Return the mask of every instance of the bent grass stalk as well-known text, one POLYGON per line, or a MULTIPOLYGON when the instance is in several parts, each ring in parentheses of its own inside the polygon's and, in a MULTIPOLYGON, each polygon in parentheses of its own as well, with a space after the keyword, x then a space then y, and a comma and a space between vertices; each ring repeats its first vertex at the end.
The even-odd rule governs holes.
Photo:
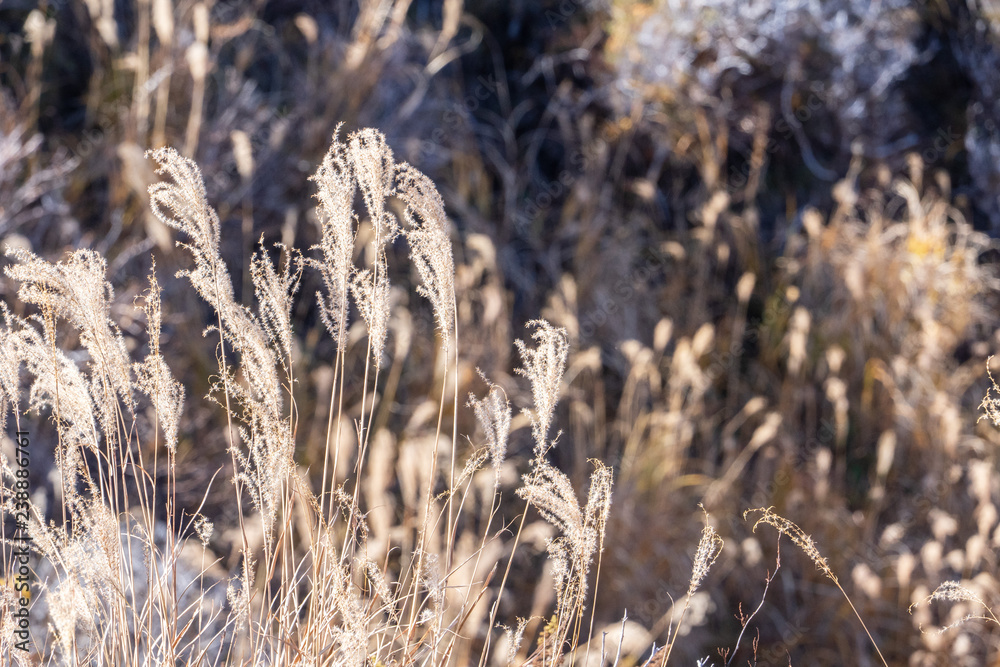
POLYGON ((660 662, 660 667, 665 667, 679 635, 685 617, 690 605, 692 597, 699 588, 720 554, 724 546, 724 541, 709 523, 709 516, 702 506, 706 523, 697 549, 684 605, 676 625, 663 651, 663 656, 660 662))
POLYGON ((908 611, 912 614, 914 608, 935 601, 964 602, 971 602, 984 609, 984 614, 979 615, 969 614, 938 630, 942 632, 970 620, 980 620, 1000 626, 1000 621, 991 608, 980 596, 957 581, 946 581, 941 584, 929 595, 919 602, 910 605, 908 611))
POLYGON ((845 598, 872 644, 884 666, 889 667, 879 647, 860 614, 829 565, 828 561, 819 551, 811 537, 807 534, 796 524, 773 512, 772 508, 747 509, 744 513, 744 520, 750 514, 756 513, 760 514, 753 526, 753 532, 761 524, 769 525, 774 528, 780 533, 789 537, 815 564, 820 571, 835 584, 845 598))

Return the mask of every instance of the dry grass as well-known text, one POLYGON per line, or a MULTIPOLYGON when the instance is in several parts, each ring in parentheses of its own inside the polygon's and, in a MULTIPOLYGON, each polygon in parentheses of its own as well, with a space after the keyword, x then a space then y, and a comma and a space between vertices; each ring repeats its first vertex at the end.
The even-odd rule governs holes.
MULTIPOLYGON (((998 412, 983 364, 997 345, 995 243, 980 232, 996 218, 991 101, 978 98, 995 83, 995 53, 970 4, 950 24, 940 3, 740 5, 736 3, 444 3, 265 3, 170 0, 52 5, 49 12, 0 6, 0 134, 0 234, 9 249, 0 336, 0 378, 7 431, 26 427, 37 447, 31 474, 34 588, 30 598, 33 655, 10 655, 47 664, 588 664, 722 664, 991 664, 998 654, 996 551, 1000 542, 999 432, 976 418, 998 412), (917 44, 924 32, 947 34, 975 91, 944 94, 932 84, 943 53, 917 44), (777 550, 787 534, 823 567, 814 569, 777 550), (780 537, 740 520, 746 507, 760 507, 780 537)), ((18 501, 12 441, 3 441, 5 518, 18 501)), ((10 521, 4 522, 3 610, 22 603, 10 580, 10 521)), ((14 627, 5 611, 0 620, 6 652, 14 627)))
MULTIPOLYGON (((26 251, 11 250, 8 276, 20 284, 19 299, 40 312, 28 320, 6 311, 4 397, 20 420, 20 365, 28 369, 31 414, 50 417, 57 433, 63 523, 47 524, 44 509, 30 502, 30 533, 51 575, 41 584, 47 625, 35 626, 34 646, 44 660, 70 664, 358 664, 451 664, 481 632, 482 609, 491 596, 482 575, 500 564, 489 522, 476 544, 459 543, 456 530, 466 498, 488 456, 494 461, 490 519, 495 512, 511 416, 503 390, 490 383, 487 398, 471 402, 487 437, 484 457, 474 453, 464 473, 455 476, 455 450, 439 461, 439 443, 448 439, 441 417, 449 400, 443 384, 423 490, 423 513, 415 537, 396 537, 372 548, 368 516, 374 509, 361 496, 366 464, 384 433, 373 433, 389 318, 387 244, 399 232, 410 242, 412 259, 437 317, 442 363, 451 366, 458 348, 451 246, 443 208, 433 184, 411 166, 395 164, 381 134, 368 129, 335 142, 317 176, 325 243, 309 263, 283 246, 283 263, 276 268, 263 246, 251 264, 257 307, 238 303, 220 247, 219 220, 207 201, 199 167, 169 148, 150 153, 169 180, 150 187, 152 209, 164 223, 182 233, 194 267, 182 273, 216 314, 204 335, 216 338, 218 369, 207 398, 226 410, 241 545, 238 566, 227 582, 209 580, 211 525, 198 513, 175 524, 176 444, 184 391, 172 378, 159 348, 163 304, 154 272, 141 307, 147 318, 148 356, 133 364, 123 335, 109 317, 113 296, 100 255, 84 250, 51 264, 26 251), (299 419, 294 396, 296 357, 291 312, 302 270, 320 269, 329 294, 318 296, 327 327, 337 345, 336 369, 348 367, 347 353, 360 349, 346 343, 348 293, 367 328, 361 411, 353 419, 343 411, 344 385, 357 380, 339 373, 328 426, 320 492, 314 492, 294 459, 299 419), (157 522, 158 490, 150 475, 158 466, 143 456, 167 453, 167 523, 157 522), (356 433, 353 473, 338 480, 339 433, 351 422, 356 433), (369 226, 371 267, 354 266, 356 225, 369 226), (201 542, 202 568, 190 576, 180 553, 196 539, 201 542), (81 365, 66 353, 60 339, 75 332, 89 361, 81 365), (362 193, 367 215, 364 219, 337 206, 353 204, 355 187, 362 193), (415 549, 394 562, 372 560, 373 553, 390 554, 408 543, 415 549), (388 207, 396 197, 404 204, 402 230, 388 207), (226 583, 225 604, 212 591, 226 583), (444 494, 432 493, 444 471, 444 494), (140 417, 148 409, 156 416, 151 425, 140 417)), ((565 332, 535 321, 534 347, 518 342, 535 399, 532 420, 536 452, 518 493, 564 533, 549 543, 557 596, 557 629, 544 643, 552 665, 579 643, 592 561, 602 548, 611 500, 611 469, 597 464, 585 509, 580 507, 568 478, 548 462, 549 434, 568 350, 565 332)), ((5 497, 13 498, 15 474, 5 461, 5 497)), ((5 626, 4 647, 13 650, 13 626, 5 626)))

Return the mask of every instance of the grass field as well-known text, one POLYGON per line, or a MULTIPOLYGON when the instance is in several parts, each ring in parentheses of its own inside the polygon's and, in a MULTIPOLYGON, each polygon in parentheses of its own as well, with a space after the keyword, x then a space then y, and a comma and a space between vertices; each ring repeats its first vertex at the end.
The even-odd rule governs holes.
POLYGON ((0 3, 0 233, 5 249, 0 294, 0 395, 3 399, 0 655, 5 664, 128 665, 985 665, 1000 661, 997 560, 1000 537, 1000 402, 990 359, 998 351, 997 204, 996 16, 978 2, 598 2, 578 3, 237 1, 27 2, 0 3))

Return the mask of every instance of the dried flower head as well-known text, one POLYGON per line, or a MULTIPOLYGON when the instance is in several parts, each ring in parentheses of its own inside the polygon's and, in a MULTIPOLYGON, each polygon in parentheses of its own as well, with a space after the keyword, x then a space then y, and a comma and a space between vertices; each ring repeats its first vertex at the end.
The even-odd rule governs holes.
POLYGON ((479 424, 486 436, 488 448, 495 474, 495 488, 499 485, 501 469, 506 455, 507 443, 510 430, 511 410, 506 394, 502 388, 486 379, 485 375, 479 370, 480 377, 489 385, 489 391, 483 399, 477 399, 470 393, 467 405, 472 408, 479 424))
POLYGON ((338 351, 342 352, 346 344, 346 332, 348 312, 348 292, 354 272, 353 257, 356 235, 356 217, 352 211, 356 185, 353 168, 346 145, 338 140, 339 124, 330 148, 317 172, 311 179, 317 184, 318 192, 317 220, 321 230, 321 243, 313 248, 322 252, 322 260, 315 260, 309 263, 319 270, 324 284, 325 294, 316 293, 322 320, 337 345, 338 351))
POLYGON ((700 586, 718 557, 721 553, 725 542, 708 522, 710 516, 705 512, 706 523, 696 552, 687 596, 692 596, 700 586))
POLYGON ((757 508, 744 511, 744 520, 750 513, 760 513, 761 515, 754 524, 753 531, 761 524, 768 524, 786 536, 807 555, 826 576, 837 584, 838 580, 829 565, 825 557, 821 555, 811 537, 804 532, 801 528, 794 523, 773 512, 772 508, 757 508))
POLYGON ((561 385, 569 348, 568 335, 565 329, 554 327, 544 320, 529 321, 526 326, 535 328, 532 338, 536 343, 536 348, 530 348, 521 340, 514 341, 521 356, 524 367, 515 370, 519 374, 528 377, 531 383, 535 409, 534 414, 526 411, 532 424, 532 432, 535 442, 535 458, 543 456, 549 447, 547 437, 561 391, 561 385))
POLYGON ((429 178, 408 164, 401 164, 397 170, 397 196, 407 205, 403 216, 407 224, 405 235, 410 247, 410 255, 423 284, 416 290, 431 301, 445 350, 449 348, 455 316, 455 306, 454 263, 443 201, 433 183, 429 178))

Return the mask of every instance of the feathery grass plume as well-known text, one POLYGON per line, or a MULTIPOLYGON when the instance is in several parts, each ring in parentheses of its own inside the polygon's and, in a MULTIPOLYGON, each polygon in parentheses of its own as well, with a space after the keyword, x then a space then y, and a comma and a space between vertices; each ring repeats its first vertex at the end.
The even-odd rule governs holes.
POLYGON ((253 263, 255 281, 265 281, 266 285, 254 284, 262 296, 263 323, 250 310, 235 301, 231 278, 219 251, 220 234, 217 214, 208 204, 200 171, 194 162, 181 156, 172 148, 162 148, 146 153, 160 163, 156 173, 172 176, 174 183, 159 182, 150 186, 150 205, 155 215, 167 225, 183 232, 191 238, 191 243, 178 243, 193 254, 196 268, 177 274, 187 277, 200 295, 214 308, 218 316, 220 336, 239 353, 245 384, 237 383, 220 348, 220 379, 213 387, 213 395, 222 390, 230 415, 245 423, 239 430, 249 450, 246 454, 233 445, 231 452, 240 469, 236 476, 238 483, 245 483, 264 520, 265 540, 269 542, 277 513, 283 483, 294 469, 292 427, 284 412, 284 396, 277 369, 285 360, 275 352, 282 349, 282 333, 288 329, 288 298, 275 294, 282 289, 293 290, 298 281, 288 272, 280 279, 275 271, 264 268, 267 258, 257 258, 253 263), (237 413, 228 403, 232 395, 243 408, 237 413))
MULTIPOLYGON (((454 262, 448 230, 448 224, 443 202, 433 182, 418 170, 405 163, 394 169, 392 176, 395 182, 393 192, 404 204, 405 235, 410 249, 409 255, 423 284, 415 290, 431 302, 441 337, 446 367, 453 340, 457 341, 457 330, 454 262)), ((443 417, 446 382, 442 383, 434 450, 432 457, 431 485, 433 486, 441 421, 443 417)), ((457 429, 458 397, 458 364, 456 356, 454 369, 455 375, 455 392, 453 396, 453 431, 457 429)), ((448 484, 452 494, 460 482, 455 478, 455 437, 452 441, 451 468, 448 484)), ((454 507, 450 493, 447 509, 447 532, 450 541, 454 533, 454 507)), ((430 512, 430 493, 424 513, 425 523, 422 529, 420 552, 422 552, 427 529, 426 520, 430 512)), ((475 456, 468 464, 460 477, 476 469, 481 462, 475 456)), ((435 610, 438 622, 435 627, 434 646, 441 633, 441 610, 435 610)), ((443 569, 450 572, 453 547, 449 544, 443 569)), ((422 566, 422 557, 416 567, 419 577, 422 566)), ((447 575, 441 585, 442 589, 447 586, 447 575)), ((359 175, 359 185, 364 180, 359 175)), ((378 140, 385 141, 379 134, 378 140)))
POLYGON ((330 148, 317 172, 311 178, 318 186, 317 217, 321 232, 321 243, 311 248, 322 252, 322 261, 313 260, 309 263, 319 271, 324 284, 325 292, 316 294, 322 320, 341 353, 345 349, 348 312, 348 292, 354 272, 353 257, 356 235, 356 217, 353 212, 353 203, 355 192, 355 182, 352 164, 347 152, 347 146, 338 140, 339 124, 330 148))
MULTIPOLYGON (((242 524, 242 495, 245 489, 260 514, 263 531, 263 557, 267 574, 262 601, 253 610, 253 554, 243 532, 240 587, 232 586, 229 595, 237 621, 247 623, 250 633, 249 643, 258 658, 269 643, 266 636, 290 632, 287 610, 296 596, 288 566, 291 535, 283 530, 280 544, 274 534, 279 512, 289 512, 296 497, 309 496, 294 473, 294 409, 289 396, 289 414, 285 414, 285 395, 278 368, 282 368, 290 392, 293 381, 288 356, 290 352, 290 293, 297 287, 298 273, 290 270, 291 261, 282 272, 272 269, 264 252, 252 260, 251 272, 261 303, 259 315, 235 301, 231 279, 220 253, 219 217, 206 201, 204 185, 197 165, 168 148, 147 153, 159 163, 157 173, 171 175, 174 183, 157 183, 149 187, 151 209, 160 220, 190 237, 190 242, 178 244, 193 252, 195 268, 182 273, 217 313, 217 329, 220 339, 218 350, 219 376, 209 396, 226 409, 228 418, 242 421, 239 431, 245 449, 231 438, 229 450, 233 459, 237 509, 242 524), (234 367, 227 361, 226 343, 238 353, 242 380, 237 382, 234 367), (280 555, 282 566, 279 589, 269 586, 280 555), (251 620, 250 613, 259 613, 261 617, 251 620)), ((283 646, 274 657, 280 662, 283 646)))
POLYGON ((839 585, 838 579, 830 567, 826 559, 821 554, 810 536, 794 523, 777 514, 770 508, 757 508, 744 511, 744 521, 749 514, 760 513, 760 517, 755 521, 752 529, 754 533, 760 524, 769 525, 788 537, 805 553, 826 576, 839 585))
POLYGON ((536 463, 525 479, 522 487, 517 490, 517 495, 534 505, 546 520, 559 529, 563 536, 552 540, 549 545, 555 567, 554 573, 561 602, 564 586, 560 585, 570 574, 570 556, 574 554, 582 555, 588 560, 596 548, 596 535, 584 526, 584 515, 574 489, 567 475, 542 459, 536 463), (568 541, 570 549, 564 546, 568 541))
MULTIPOLYGON (((27 527, 36 551, 58 571, 58 583, 51 584, 46 596, 55 621, 54 631, 62 662, 69 665, 79 662, 78 648, 83 644, 90 650, 101 651, 114 663, 129 644, 150 646, 148 631, 137 619, 146 602, 136 597, 138 589, 131 561, 123 557, 117 510, 120 466, 125 466, 125 451, 120 458, 99 450, 101 438, 95 416, 101 417, 101 407, 95 407, 91 391, 111 392, 106 408, 116 420, 122 417, 117 401, 120 393, 110 377, 128 377, 129 370, 110 371, 101 363, 110 357, 114 366, 117 358, 97 343, 111 344, 115 354, 122 336, 107 320, 111 290, 96 273, 103 263, 87 265, 90 270, 79 276, 60 264, 52 265, 37 261, 35 282, 25 283, 26 299, 41 306, 40 329, 6 311, 2 338, 6 349, 22 361, 33 378, 29 391, 29 408, 36 411, 50 410, 60 436, 55 458, 62 478, 63 527, 45 525, 36 507, 27 527), (81 328, 84 344, 91 352, 91 381, 55 342, 55 316, 65 314, 66 291, 74 289, 81 293, 84 288, 67 284, 84 278, 97 280, 97 295, 67 319, 81 328), (88 446, 102 465, 99 482, 95 482, 81 459, 80 448, 88 446)), ((118 442, 118 425, 102 425, 106 443, 118 442)), ((67 264, 92 259, 78 252, 67 264)))
POLYGON ((564 328, 554 327, 545 320, 531 320, 525 326, 535 328, 532 338, 538 343, 534 349, 530 348, 521 340, 514 341, 525 366, 514 371, 528 378, 531 383, 535 410, 533 415, 529 410, 524 411, 530 419, 535 445, 534 451, 536 458, 542 457, 551 445, 547 443, 547 437, 553 418, 555 408, 561 392, 561 384, 569 349, 568 334, 564 328))
POLYGON ((346 667, 366 667, 369 632, 368 621, 364 605, 352 581, 350 564, 330 563, 328 583, 329 590, 323 593, 325 604, 322 609, 327 613, 316 617, 325 619, 330 624, 326 631, 332 638, 332 645, 329 655, 339 656, 331 663, 322 662, 319 664, 334 664, 346 667))
POLYGON ((121 403, 134 415, 134 405, 130 358, 121 332, 109 317, 114 292, 105 279, 106 262, 97 252, 86 250, 75 251, 64 261, 50 263, 25 250, 10 248, 6 254, 17 262, 4 270, 10 277, 19 282, 18 295, 23 302, 38 306, 42 312, 34 319, 41 324, 42 333, 21 319, 19 325, 20 355, 30 373, 35 377, 29 393, 29 407, 39 411, 50 407, 60 436, 55 458, 61 474, 64 516, 68 508, 75 518, 78 499, 77 481, 84 481, 95 495, 103 495, 108 486, 117 487, 114 472, 116 464, 124 465, 126 453, 120 448, 121 433, 118 427, 123 418, 121 403), (89 380, 77 365, 59 347, 56 340, 56 318, 65 319, 80 332, 81 343, 90 356, 89 380), (80 446, 88 447, 96 455, 100 472, 96 486, 87 472, 81 473, 80 446), (100 449, 102 435, 106 451, 100 449))
POLYGON ((407 226, 403 232, 410 246, 410 257, 415 266, 423 284, 417 287, 417 292, 431 301, 445 350, 449 349, 455 318, 455 269, 444 204, 432 181, 422 173, 405 162, 397 168, 396 194, 406 205, 404 216, 407 226))
POLYGON ((393 623, 399 623, 399 616, 396 607, 396 600, 389 587, 385 574, 376 562, 372 560, 365 561, 365 573, 367 581, 370 583, 373 595, 377 598, 381 600, 383 604, 382 608, 393 623))
POLYGON ((704 529, 696 552, 687 594, 688 599, 697 591, 724 548, 724 540, 719 536, 714 527, 707 523, 708 515, 706 511, 706 525, 704 529))
POLYGON ((584 519, 585 525, 591 528, 596 534, 598 541, 598 548, 603 550, 603 541, 612 503, 613 469, 597 459, 589 459, 594 466, 596 471, 592 472, 588 494, 588 501, 584 511, 584 519))
POLYGON ((20 376, 21 357, 19 352, 18 339, 11 327, 13 317, 5 303, 0 302, 0 431, 6 432, 8 407, 16 418, 20 412, 20 376))
POLYGON ((981 607, 986 612, 981 615, 969 614, 939 630, 943 632, 958 625, 970 620, 983 620, 1000 626, 1000 621, 994 613, 991 607, 974 592, 957 581, 946 581, 941 584, 929 595, 921 601, 910 605, 908 611, 912 614, 915 607, 935 601, 964 602, 971 602, 981 607))
MULTIPOLYGON (((178 276, 188 278, 197 291, 216 311, 222 326, 221 335, 239 352, 251 393, 247 398, 252 398, 268 410, 280 412, 281 390, 276 370, 276 360, 263 327, 250 311, 235 301, 231 278, 220 253, 220 228, 217 214, 208 204, 200 170, 193 161, 182 157, 173 148, 163 148, 147 152, 159 165, 155 173, 169 175, 175 183, 158 182, 149 187, 150 205, 153 212, 163 223, 184 233, 192 239, 190 243, 178 242, 179 246, 188 249, 194 257, 195 269, 179 272, 178 276)), ((233 392, 231 384, 225 388, 233 392)))
POLYGON ((501 387, 489 381, 482 372, 478 371, 480 376, 487 384, 489 388, 486 397, 477 400, 470 392, 467 406, 472 408, 481 428, 486 436, 488 449, 495 475, 494 489, 499 486, 502 465, 506 455, 507 443, 510 431, 511 409, 506 394, 501 387))
POLYGON ((546 520, 560 530, 562 535, 549 541, 547 546, 553 566, 561 639, 565 638, 573 619, 582 610, 587 591, 587 579, 594 554, 602 544, 608 516, 610 511, 613 480, 611 469, 594 460, 596 468, 591 478, 586 508, 581 508, 574 489, 567 475, 542 459, 537 459, 524 480, 524 486, 517 490, 517 495, 534 505, 546 520))
POLYGON ((185 394, 183 385, 175 380, 161 353, 160 347, 161 325, 161 289, 155 274, 155 260, 149 276, 149 286, 143 295, 143 302, 140 308, 146 315, 149 340, 149 352, 143 362, 133 364, 137 379, 136 386, 149 397, 156 411, 156 417, 164 432, 167 450, 176 452, 177 435, 185 394))
POLYGON ((260 242, 261 250, 251 258, 251 274, 259 305, 260 321, 272 345, 283 353, 279 359, 286 373, 292 371, 289 365, 292 353, 292 330, 291 313, 293 305, 293 296, 297 291, 303 266, 303 262, 297 251, 279 243, 274 246, 285 254, 285 262, 280 274, 266 257, 262 235, 260 242))
MULTIPOLYGON (((563 529, 564 536, 548 542, 550 556, 553 562, 558 604, 561 612, 565 602, 579 597, 580 588, 570 577, 573 556, 585 556, 588 564, 596 541, 582 530, 583 520, 578 501, 567 477, 545 460, 545 454, 552 445, 547 442, 547 436, 561 391, 561 383, 569 348, 568 335, 565 329, 553 327, 545 320, 531 320, 525 326, 529 328, 536 327, 532 337, 537 343, 536 348, 530 348, 521 340, 514 341, 525 366, 514 371, 528 378, 532 386, 535 411, 524 410, 532 425, 532 434, 535 441, 531 469, 524 477, 524 486, 517 490, 517 494, 526 500, 528 507, 537 500, 543 503, 541 510, 546 519, 563 529), (580 549, 572 553, 566 540, 575 540, 580 549)), ((512 552, 490 614, 488 634, 494 626, 499 601, 510 573, 513 556, 512 552)), ((561 645, 569 631, 572 619, 556 614, 560 618, 558 644, 561 645)), ((528 511, 522 514, 513 549, 516 550, 528 511)), ((480 667, 485 663, 485 651, 480 659, 480 667)), ((575 602, 567 608, 574 612, 575 602)), ((543 650, 547 639, 540 642, 543 650)))
MULTIPOLYGON (((435 618, 441 614, 445 601, 445 582, 438 553, 427 553, 416 555, 420 557, 424 565, 420 572, 420 581, 427 594, 427 599, 430 603, 430 608, 425 613, 429 612, 427 619, 431 616, 435 618)), ((433 641, 431 645, 436 645, 437 641, 433 641)))
POLYGON ((245 632, 250 620, 251 599, 254 582, 254 574, 256 570, 256 563, 249 553, 244 552, 242 556, 244 560, 240 574, 230 578, 227 584, 226 596, 230 609, 230 619, 235 625, 238 631, 245 632))
POLYGON ((46 598, 52 620, 57 648, 62 658, 62 664, 69 666, 76 664, 77 658, 74 649, 78 641, 77 634, 79 625, 83 625, 83 631, 88 635, 89 643, 94 643, 97 632, 93 625, 93 609, 92 602, 81 587, 65 585, 46 591, 46 598))
POLYGON ((195 520, 194 525, 195 532, 203 548, 207 548, 212 535, 214 531, 214 525, 208 518, 201 514, 198 514, 195 520))
POLYGON ((702 505, 706 523, 695 554, 689 586, 685 598, 685 602, 672 634, 662 650, 662 655, 658 655, 655 663, 662 667, 666 665, 681 630, 685 616, 690 607, 692 598, 702 583, 724 547, 724 541, 709 522, 710 517, 702 505))
POLYGON ((980 407, 984 410, 985 414, 980 417, 980 420, 985 417, 990 419, 995 426, 1000 426, 1000 397, 994 396, 992 392, 995 390, 1000 393, 1000 388, 993 377, 990 370, 989 365, 993 358, 992 354, 987 360, 987 372, 991 385, 981 403, 980 407))
POLYGON ((851 608, 871 642, 883 664, 888 667, 887 663, 870 631, 845 590, 830 567, 826 559, 821 554, 810 536, 805 533, 799 526, 777 514, 770 508, 747 509, 744 513, 744 521, 751 513, 760 513, 760 517, 754 522, 753 531, 761 524, 770 525, 780 533, 789 537, 795 545, 799 547, 838 588, 851 608))
POLYGON ((501 626, 507 638, 507 645, 506 660, 505 664, 509 667, 514 664, 517 655, 523 641, 524 633, 530 619, 518 617, 516 628, 512 628, 505 626, 501 626))
POLYGON ((68 259, 52 264, 23 249, 9 248, 6 255, 17 262, 5 269, 7 275, 19 283, 18 296, 21 301, 41 307, 50 307, 54 315, 67 321, 80 331, 82 344, 90 356, 91 393, 97 407, 99 423, 109 442, 117 442, 118 399, 131 411, 135 408, 132 393, 131 364, 122 334, 110 318, 110 309, 114 296, 113 290, 105 278, 106 262, 100 254, 91 250, 79 250, 71 254, 68 259))
POLYGON ((348 141, 348 151, 351 164, 373 226, 376 250, 384 249, 385 244, 390 243, 399 231, 395 216, 385 210, 385 199, 394 194, 393 180, 396 170, 393 153, 387 144, 383 133, 371 128, 366 128, 352 134, 348 141))
POLYGON ((286 414, 283 397, 269 395, 264 402, 248 400, 243 402, 251 407, 243 418, 249 429, 243 434, 251 449, 251 458, 243 464, 254 477, 251 487, 258 495, 259 506, 266 511, 269 525, 277 511, 284 480, 288 480, 296 486, 299 479, 295 473, 294 450, 294 421, 296 417, 292 394, 293 390, 292 353, 293 344, 291 315, 294 295, 298 288, 303 264, 296 250, 289 252, 282 243, 275 246, 287 254, 282 269, 278 272, 267 257, 262 238, 260 251, 251 259, 251 275, 258 302, 258 315, 252 319, 257 322, 282 369, 286 380, 289 407, 286 414))
POLYGON ((45 592, 62 664, 70 666, 87 662, 77 653, 82 648, 105 654, 113 665, 124 654, 130 654, 144 638, 135 633, 130 638, 132 646, 122 646, 118 631, 141 633, 134 623, 138 605, 142 604, 135 596, 135 587, 129 573, 131 564, 124 560, 118 520, 98 497, 76 503, 72 531, 65 526, 48 526, 34 522, 28 525, 33 545, 41 556, 56 567, 59 573, 58 581, 45 592))
POLYGON ((372 357, 377 369, 381 364, 388 329, 390 286, 387 274, 387 263, 384 254, 380 253, 376 258, 374 269, 365 269, 355 273, 351 285, 356 304, 363 320, 367 323, 372 357))
POLYGON ((241 466, 235 476, 246 485, 256 508, 262 513, 265 531, 265 541, 269 542, 280 507, 284 482, 294 473, 295 465, 293 458, 294 444, 290 419, 270 410, 259 409, 261 403, 249 403, 240 388, 232 392, 248 406, 239 416, 245 425, 239 428, 241 438, 248 448, 247 454, 238 449, 233 453, 241 466))
POLYGON ((474 452, 466 461, 461 472, 456 476, 452 485, 446 490, 441 492, 436 498, 436 500, 446 499, 457 493, 459 488, 477 472, 481 469, 483 465, 490 456, 490 452, 488 448, 483 448, 474 452))
POLYGON ((52 326, 43 326, 42 333, 20 317, 12 320, 17 329, 13 330, 19 355, 25 364, 27 372, 33 377, 28 393, 28 409, 40 415, 49 409, 59 437, 56 453, 56 462, 61 474, 64 507, 72 508, 78 499, 76 485, 78 466, 81 460, 80 448, 84 447, 100 456, 100 436, 94 416, 94 404, 83 371, 55 344, 52 326))
POLYGON ((369 341, 372 357, 376 367, 380 367, 388 327, 390 291, 385 254, 387 246, 400 232, 395 216, 385 210, 385 200, 394 194, 393 181, 395 170, 393 153, 386 143, 384 135, 373 129, 368 128, 351 134, 348 141, 348 158, 351 163, 369 215, 373 232, 372 245, 373 266, 354 275, 352 285, 355 301, 369 329, 369 341))

